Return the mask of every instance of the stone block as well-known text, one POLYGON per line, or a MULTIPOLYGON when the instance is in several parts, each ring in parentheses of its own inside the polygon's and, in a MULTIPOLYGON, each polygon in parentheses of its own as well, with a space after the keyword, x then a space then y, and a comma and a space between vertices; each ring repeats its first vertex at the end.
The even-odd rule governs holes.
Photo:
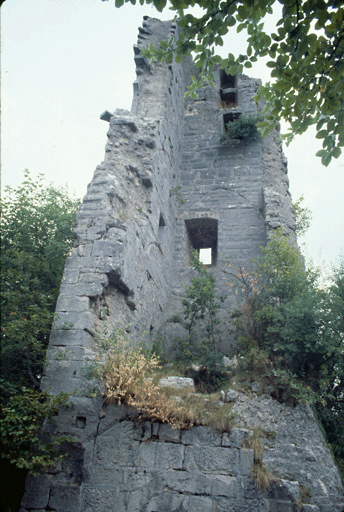
POLYGON ((156 450, 156 461, 161 468, 170 469, 183 469, 183 464, 185 447, 182 445, 178 445, 171 443, 162 443, 158 442, 156 450))
POLYGON ((201 426, 196 426, 189 430, 182 432, 181 440, 183 444, 188 445, 200 445, 198 446, 204 445, 209 446, 207 445, 220 446, 221 444, 221 434, 214 431, 211 427, 201 426))
POLYGON ((104 405, 100 413, 101 420, 98 427, 98 435, 102 435, 107 432, 115 426, 118 422, 122 422, 127 416, 127 408, 123 405, 112 404, 104 405))
POLYGON ((44 474, 37 476, 33 476, 29 474, 26 479, 25 486, 25 493, 22 501, 21 506, 25 508, 46 508, 48 504, 51 486, 51 481, 52 477, 44 474))
POLYGON ((274 500, 267 500, 266 502, 267 508, 267 512, 295 512, 296 508, 295 502, 288 501, 274 500))
POLYGON ((299 498, 300 492, 300 484, 296 481, 292 481, 281 479, 277 484, 273 486, 273 487, 269 493, 269 498, 273 498, 281 500, 292 500, 294 501, 299 498))
POLYGON ((50 336, 50 345, 55 346, 77 347, 81 346, 87 349, 92 349, 94 346, 94 339, 92 335, 88 332, 83 329, 75 330, 59 329, 53 329, 50 336))
POLYGON ((54 395, 56 395, 61 392, 72 393, 79 394, 77 393, 82 393, 85 388, 85 379, 72 377, 72 376, 67 379, 65 375, 62 379, 61 374, 55 377, 48 375, 50 376, 43 376, 41 380, 41 389, 54 395))
POLYGON ((194 446, 186 446, 185 452, 184 467, 187 471, 197 471, 205 473, 216 473, 230 475, 236 475, 239 471, 239 450, 218 447, 194 446))
POLYGON ((98 463, 105 463, 110 466, 131 466, 135 465, 139 452, 139 443, 123 436, 116 436, 115 434, 119 432, 119 430, 112 430, 114 431, 109 431, 97 438, 95 449, 95 461, 98 463))
POLYGON ((63 382, 63 379, 79 379, 84 377, 85 361, 80 360, 76 361, 65 360, 50 360, 49 365, 45 368, 45 372, 49 370, 49 378, 55 379, 60 378, 63 382))
POLYGON ((54 330, 83 330, 87 329, 92 332, 94 329, 94 321, 95 319, 94 314, 88 311, 81 312, 66 311, 68 312, 59 312, 55 314, 54 321, 54 330))
POLYGON ((82 284, 78 283, 75 285, 63 283, 61 284, 60 293, 65 295, 76 296, 88 297, 92 298, 96 298, 102 295, 103 291, 103 286, 98 283, 92 283, 82 284))
POLYGON ((72 485, 56 482, 51 487, 51 492, 49 500, 49 507, 53 510, 60 512, 74 512, 79 509, 79 504, 81 492, 81 487, 78 485, 72 485))
POLYGON ((211 494, 215 496, 219 496, 231 498, 239 499, 244 497, 244 490, 241 484, 241 480, 234 476, 216 475, 213 479, 213 483, 211 491, 211 494))
POLYGON ((90 301, 88 297, 76 297, 66 296, 60 295, 58 301, 57 300, 56 312, 81 312, 88 311, 90 306, 90 301))
POLYGON ((265 506, 261 499, 260 500, 257 494, 255 499, 230 499, 230 504, 228 498, 221 498, 217 500, 217 512, 268 512, 265 506))
POLYGON ((191 511, 213 512, 216 506, 214 499, 210 497, 200 496, 193 496, 191 495, 183 497, 182 504, 182 509, 180 510, 191 511))
POLYGON ((187 377, 167 377, 159 380, 159 383, 160 387, 169 387, 177 389, 189 388, 194 387, 194 380, 187 377))
POLYGON ((102 257, 107 256, 118 257, 122 254, 123 250, 123 245, 117 242, 110 242, 106 240, 98 240, 93 243, 92 256, 95 257, 102 257))
POLYGON ((64 346, 57 346, 51 345, 48 349, 46 357, 47 357, 47 361, 59 361, 63 360, 74 361, 82 361, 92 359, 94 358, 94 352, 82 347, 76 347, 72 346, 68 347, 64 346))
POLYGON ((214 477, 211 475, 204 475, 198 472, 196 479, 193 473, 185 471, 170 471, 160 472, 166 483, 164 488, 174 491, 176 491, 182 494, 207 495, 213 495, 213 489, 214 477))
POLYGON ((172 428, 172 426, 167 424, 163 424, 160 426, 159 433, 159 440, 162 441, 173 443, 180 443, 181 441, 181 433, 180 429, 172 428))
POLYGON ((222 446, 228 446, 237 448, 241 448, 242 447, 244 442, 247 438, 252 436, 252 431, 250 430, 238 428, 232 428, 230 433, 229 434, 225 433, 223 434, 222 439, 222 446))
POLYGON ((70 269, 66 268, 63 275, 62 282, 62 283, 73 284, 77 283, 79 275, 79 269, 70 269))
POLYGON ((254 461, 253 450, 250 449, 240 448, 239 453, 239 470, 240 474, 244 476, 248 476, 251 475, 253 465, 254 461))
POLYGON ((150 442, 149 441, 140 444, 139 451, 136 463, 138 467, 143 468, 141 467, 150 468, 154 468, 156 459, 157 447, 157 442, 150 442))
POLYGON ((118 493, 115 487, 105 486, 97 487, 93 486, 84 488, 82 497, 81 506, 76 510, 81 510, 84 512, 108 512, 112 510, 125 511, 126 509, 124 502, 124 493, 118 493))
POLYGON ((127 510, 130 510, 132 512, 142 512, 148 500, 148 495, 152 490, 151 488, 144 486, 143 486, 138 489, 135 489, 135 490, 128 493, 128 499, 127 510))

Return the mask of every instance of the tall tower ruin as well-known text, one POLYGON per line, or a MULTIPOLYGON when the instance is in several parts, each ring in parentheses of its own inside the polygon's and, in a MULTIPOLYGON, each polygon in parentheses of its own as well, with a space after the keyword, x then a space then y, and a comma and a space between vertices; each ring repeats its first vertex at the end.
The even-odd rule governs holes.
MULTIPOLYGON (((247 430, 238 428, 230 436, 217 434, 206 427, 197 427, 188 432, 173 431, 167 426, 149 423, 137 424, 130 419, 123 407, 105 406, 101 397, 90 397, 87 368, 95 353, 95 335, 118 327, 130 329, 133 337, 145 331, 148 339, 161 329, 168 333, 167 319, 181 309, 183 286, 191 277, 191 250, 208 249, 211 254, 209 269, 215 275, 219 293, 228 295, 229 274, 239 266, 250 267, 272 230, 279 228, 294 236, 295 224, 288 186, 287 167, 276 130, 266 138, 224 139, 227 123, 244 113, 257 113, 259 108, 253 98, 260 82, 246 76, 228 77, 217 70, 214 88, 206 85, 198 92, 198 99, 183 99, 186 88, 196 71, 190 59, 178 64, 149 64, 140 52, 142 48, 172 36, 177 28, 174 23, 145 18, 134 51, 137 77, 131 111, 104 112, 101 118, 110 124, 104 160, 96 169, 78 214, 75 247, 67 261, 48 351, 48 364, 42 382, 43 389, 53 392, 74 392, 71 409, 61 410, 50 430, 71 435, 75 440, 69 447, 69 457, 51 473, 28 478, 21 512, 55 510, 61 512, 145 511, 150 512, 189 511, 296 511, 296 497, 302 482, 302 471, 283 456, 283 446, 272 447, 268 454, 284 482, 270 496, 261 496, 251 480, 252 451, 242 446, 247 430)), ((309 512, 340 511, 340 479, 309 410, 288 411, 257 399, 256 408, 270 422, 273 415, 284 425, 282 431, 290 449, 292 432, 299 420, 302 424, 301 435, 309 438, 306 452, 297 456, 316 483, 318 499, 303 510, 309 512), (317 478, 316 449, 325 463, 317 478)), ((233 342, 224 336, 220 349, 226 354, 233 342)), ((229 297, 229 305, 236 306, 235 297, 229 297)))

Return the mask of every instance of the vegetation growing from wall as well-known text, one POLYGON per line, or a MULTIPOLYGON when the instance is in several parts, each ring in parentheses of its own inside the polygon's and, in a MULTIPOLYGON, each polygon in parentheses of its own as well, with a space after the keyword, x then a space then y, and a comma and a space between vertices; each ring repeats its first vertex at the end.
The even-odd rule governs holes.
POLYGON ((263 120, 262 116, 255 114, 242 114, 239 118, 229 122, 226 125, 226 135, 231 138, 242 139, 252 137, 256 137, 260 136, 257 124, 263 120))
POLYGON ((201 397, 195 394, 193 387, 180 390, 159 387, 159 379, 164 373, 156 356, 140 346, 132 347, 124 331, 117 329, 109 337, 98 341, 99 361, 95 366, 94 376, 100 379, 104 386, 102 393, 107 402, 118 404, 123 404, 138 411, 141 418, 169 424, 174 428, 186 429, 196 425, 209 425, 221 431, 229 431, 235 420, 235 416, 231 411, 231 406, 227 405, 219 410, 216 406, 219 397, 201 397))
POLYGON ((199 259, 196 251, 193 251, 192 266, 194 273, 190 285, 186 286, 182 302, 183 308, 183 318, 176 316, 172 317, 170 321, 182 324, 188 333, 188 339, 175 339, 175 349, 177 359, 187 363, 191 361, 198 363, 198 369, 188 368, 187 375, 193 378, 198 390, 204 392, 211 392, 217 390, 221 384, 228 378, 222 363, 222 356, 216 349, 216 344, 218 340, 217 327, 219 323, 218 313, 225 298, 217 295, 215 278, 212 272, 203 265, 199 259), (206 337, 202 338, 202 332, 206 332, 206 337))
POLYGON ((35 180, 26 170, 24 182, 16 188, 7 187, 1 203, 1 387, 2 401, 0 419, 2 437, 1 456, 20 468, 36 472, 54 462, 53 448, 58 444, 58 440, 45 440, 38 437, 39 427, 45 419, 51 417, 56 411, 57 405, 66 404, 66 397, 62 395, 54 398, 40 391, 40 380, 42 375, 47 345, 66 257, 73 244, 75 219, 79 201, 69 196, 66 190, 44 185, 42 174, 35 180))
POLYGON ((232 315, 238 338, 238 345, 241 355, 239 371, 243 380, 260 380, 265 390, 270 392, 275 398, 293 403, 298 400, 306 399, 312 403, 331 443, 339 465, 344 469, 344 345, 344 260, 333 271, 330 283, 326 289, 319 287, 316 273, 305 269, 303 259, 297 247, 279 230, 272 234, 267 246, 262 249, 262 257, 257 261, 255 273, 249 274, 242 269, 238 276, 244 298, 243 307, 232 315))

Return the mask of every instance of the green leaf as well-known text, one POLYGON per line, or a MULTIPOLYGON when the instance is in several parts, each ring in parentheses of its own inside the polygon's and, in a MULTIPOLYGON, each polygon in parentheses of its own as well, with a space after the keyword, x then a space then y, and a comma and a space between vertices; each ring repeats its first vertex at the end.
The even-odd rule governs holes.
POLYGON ((326 167, 330 164, 331 160, 331 154, 328 152, 326 152, 322 157, 322 164, 326 167))

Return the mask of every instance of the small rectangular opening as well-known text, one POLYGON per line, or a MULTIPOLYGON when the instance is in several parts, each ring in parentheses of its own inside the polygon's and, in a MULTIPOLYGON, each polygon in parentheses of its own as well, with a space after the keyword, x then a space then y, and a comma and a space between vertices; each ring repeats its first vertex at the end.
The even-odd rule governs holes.
POLYGON ((201 248, 199 251, 199 258, 200 262, 204 265, 211 265, 212 263, 212 249, 211 247, 209 248, 201 248))
POLYGON ((225 109, 234 108, 237 104, 237 95, 236 80, 236 76, 228 75, 226 73, 223 69, 220 73, 220 88, 221 108, 227 108, 225 109))
POLYGON ((77 416, 76 419, 76 427, 80 429, 85 429, 86 427, 86 417, 82 416, 77 416))
POLYGON ((204 265, 210 265, 215 266, 217 258, 218 219, 206 218, 199 218, 197 219, 190 219, 185 221, 188 235, 188 245, 190 253, 190 259, 192 259, 192 250, 196 250, 200 260, 204 265))
POLYGON ((220 92, 221 102, 221 107, 226 109, 233 108, 237 105, 236 94, 236 92, 229 91, 223 91, 221 88, 220 92))

